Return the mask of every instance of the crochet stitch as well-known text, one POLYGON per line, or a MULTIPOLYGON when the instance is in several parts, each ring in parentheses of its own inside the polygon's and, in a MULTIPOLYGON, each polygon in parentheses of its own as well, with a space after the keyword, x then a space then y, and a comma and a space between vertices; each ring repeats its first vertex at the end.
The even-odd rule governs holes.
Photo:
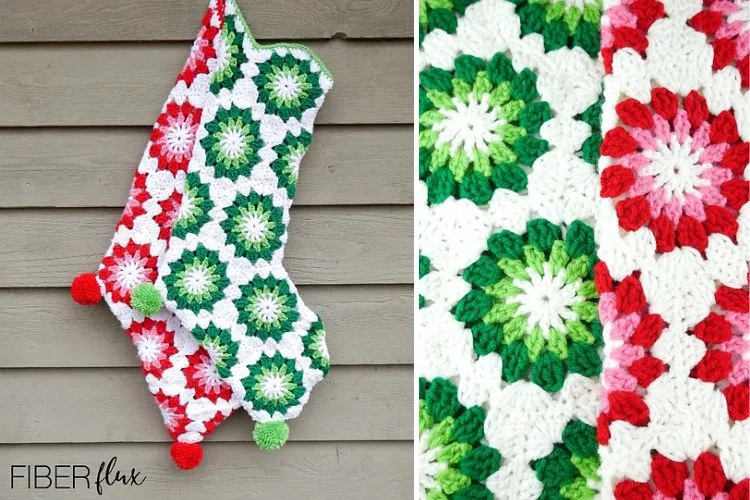
POLYGON ((419 230, 419 302, 417 334, 417 365, 420 378, 420 499, 525 499, 548 498, 589 499, 598 495, 596 423, 603 342, 593 270, 598 261, 593 228, 597 202, 598 179, 595 168, 599 156, 602 71, 596 61, 601 4, 597 1, 571 2, 480 0, 455 13, 456 30, 434 29, 425 35, 420 52, 419 178, 417 208, 419 230))
POLYGON ((282 264, 290 208, 295 194, 300 162, 311 142, 314 119, 332 83, 329 71, 309 49, 295 44, 258 45, 234 1, 229 0, 223 12, 224 22, 219 36, 217 69, 212 75, 185 180, 184 197, 167 250, 161 257, 155 285, 168 310, 174 313, 211 356, 218 369, 218 376, 230 386, 256 424, 252 437, 263 450, 280 448, 289 435, 285 421, 299 415, 313 388, 329 371, 329 358, 322 324, 317 315, 305 306, 282 264))
POLYGON ((627 499, 674 498, 747 498, 750 493, 748 384, 750 377, 748 362, 748 262, 750 258, 748 195, 748 57, 748 4, 740 1, 607 1, 602 31, 602 54, 606 70, 600 188, 602 199, 597 224, 601 262, 595 271, 605 346, 602 404, 597 432, 602 458, 602 493, 606 498, 627 499))
POLYGON ((240 402, 228 385, 220 380, 208 350, 202 347, 169 311, 158 312, 162 300, 148 285, 157 278, 157 260, 166 249, 168 239, 173 230, 180 231, 184 217, 179 206, 194 193, 183 191, 182 186, 206 103, 204 88, 208 85, 212 68, 217 65, 217 39, 222 16, 222 1, 213 1, 205 14, 202 26, 185 65, 156 122, 142 159, 136 171, 127 203, 115 230, 114 238, 96 273, 83 274, 74 280, 70 291, 75 301, 85 305, 95 305, 103 297, 135 345, 148 386, 158 405, 167 428, 174 441, 170 454, 180 468, 189 469, 198 465, 203 457, 199 443, 239 406, 240 402))

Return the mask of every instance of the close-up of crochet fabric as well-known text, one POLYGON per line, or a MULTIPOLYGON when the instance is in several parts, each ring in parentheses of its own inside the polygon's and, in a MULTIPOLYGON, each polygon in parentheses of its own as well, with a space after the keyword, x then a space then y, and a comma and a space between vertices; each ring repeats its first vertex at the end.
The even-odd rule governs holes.
POLYGON ((198 466, 203 456, 199 443, 240 406, 240 401, 233 393, 229 385, 219 379, 210 351, 198 343, 171 312, 155 310, 145 285, 156 280, 158 259, 165 252, 170 234, 183 225, 181 206, 185 196, 183 188, 187 168, 207 101, 206 91, 211 80, 211 69, 217 66, 217 38, 221 24, 221 2, 214 1, 206 11, 201 28, 188 58, 153 128, 150 139, 136 171, 125 208, 115 229, 113 240, 96 273, 88 273, 76 277, 71 288, 73 299, 82 305, 94 305, 103 298, 135 345, 148 386, 162 414, 165 426, 174 440, 170 453, 179 467, 188 469, 198 466))
POLYGON ((521 0, 437 1, 420 1, 418 227, 419 271, 416 349, 419 384, 419 492, 422 499, 587 499, 748 498, 750 433, 748 423, 748 264, 750 249, 748 198, 748 6, 739 1, 571 1, 521 0))

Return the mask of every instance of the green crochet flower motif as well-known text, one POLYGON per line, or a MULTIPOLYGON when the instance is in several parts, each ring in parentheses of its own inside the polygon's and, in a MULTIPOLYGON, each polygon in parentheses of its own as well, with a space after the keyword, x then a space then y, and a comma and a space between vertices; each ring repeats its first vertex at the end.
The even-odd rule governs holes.
POLYGON ((241 109, 233 104, 229 110, 220 107, 216 113, 215 119, 204 126, 210 134, 201 140, 201 146, 206 150, 206 165, 213 166, 216 177, 226 177, 235 182, 240 175, 250 176, 251 168, 260 161, 258 151, 265 145, 260 133, 260 123, 252 118, 251 109, 241 109))
POLYGON ((229 283, 226 274, 227 265, 219 260, 219 254, 199 245, 195 251, 184 250, 180 259, 169 264, 171 273, 163 278, 166 287, 168 299, 174 300, 180 309, 189 309, 197 314, 201 309, 209 310, 213 304, 224 297, 224 289, 229 283))
POLYGON ((602 95, 595 103, 590 106, 583 112, 575 116, 575 119, 585 122, 591 127, 592 133, 584 142, 581 148, 581 158, 585 161, 596 166, 600 156, 600 147, 602 142, 601 123, 602 105, 604 99, 602 95))
POLYGON ((300 404, 300 399, 305 393, 305 388, 303 384, 303 372, 296 369, 294 360, 285 358, 277 353, 272 357, 263 354, 258 362, 253 365, 249 366, 249 375, 242 380, 242 384, 246 391, 244 400, 252 402, 254 411, 264 410, 273 415, 275 411, 285 415, 290 407, 300 404))
POLYGON ((495 188, 506 188, 521 193, 527 186, 527 168, 548 149, 548 142, 538 137, 541 125, 553 116, 549 103, 540 100, 536 85, 536 76, 528 67, 517 73, 505 53, 498 53, 489 62, 470 55, 462 55, 455 59, 455 72, 432 67, 420 72, 419 163, 419 176, 427 183, 429 204, 440 203, 450 196, 467 198, 479 205, 486 204, 491 198, 495 188))
POLYGON ((516 10, 521 22, 521 32, 523 36, 533 33, 541 34, 544 40, 545 51, 550 51, 564 47, 580 47, 592 57, 596 57, 600 48, 600 36, 599 32, 600 22, 603 10, 602 0, 581 0, 574 2, 567 0, 509 0, 516 5, 516 10))
POLYGON ((600 479, 597 473, 600 463, 598 455, 598 446, 595 427, 576 420, 570 420, 563 432, 563 443, 556 444, 550 454, 538 460, 532 461, 531 466, 540 482, 545 486, 540 498, 551 499, 590 500, 596 497, 597 491, 590 487, 590 483, 598 483, 600 479))
POLYGON ((320 84, 318 72, 313 72, 309 60, 298 59, 290 53, 282 56, 275 52, 269 60, 258 65, 260 73, 252 79, 259 90, 258 101, 266 104, 266 112, 280 117, 286 121, 293 117, 300 119, 303 112, 316 106, 315 100, 323 94, 320 84))
POLYGON ((486 412, 481 406, 475 406, 467 409, 460 404, 457 398, 457 389, 448 379, 436 378, 429 382, 423 378, 419 379, 419 483, 420 497, 432 500, 493 500, 493 495, 484 484, 487 478, 500 469, 502 457, 499 451, 483 443, 486 412))
POLYGON ((230 331, 226 330, 220 330, 211 323, 207 329, 197 327, 192 331, 193 335, 206 350, 209 354, 217 369, 218 374, 223 378, 231 377, 231 368, 238 363, 237 354, 240 345, 232 340, 230 331))
POLYGON ((463 15, 467 7, 479 0, 419 0, 419 43, 421 44, 426 34, 434 30, 439 29, 451 34, 456 32, 458 17, 463 15))
POLYGON ((330 367, 330 359, 325 340, 326 334, 322 323, 319 318, 311 327, 307 334, 302 338, 304 347, 303 355, 310 358, 312 361, 311 367, 322 371, 326 376, 330 367))
POLYGON ((597 348, 602 345, 601 330, 597 310, 598 298, 593 279, 593 266, 596 262, 593 228, 575 220, 568 228, 564 239, 561 228, 544 219, 536 219, 527 223, 527 232, 523 235, 504 230, 491 236, 488 241, 489 250, 463 272, 463 279, 472 285, 472 289, 458 302, 453 311, 457 320, 465 322, 472 332, 475 353, 482 356, 494 351, 499 352, 503 360, 503 378, 510 383, 527 377, 550 393, 561 389, 567 373, 572 372, 591 377, 598 375, 603 367, 597 348))
POLYGON ((243 43, 245 35, 236 29, 237 24, 235 16, 229 15, 225 17, 224 26, 221 33, 222 43, 217 52, 217 69, 214 71, 210 87, 211 92, 218 94, 223 87, 229 90, 233 89, 237 81, 242 78, 243 74, 240 66, 248 61, 248 59, 243 50, 243 43))
POLYGON ((273 205, 273 198, 269 196, 262 196, 252 191, 247 197, 238 194, 233 203, 223 210, 229 218, 219 223, 226 235, 227 244, 235 244, 235 255, 245 257, 253 263, 260 259, 271 260, 273 252, 282 246, 281 237, 285 232, 286 228, 283 222, 283 209, 273 205))
POLYGON ((279 157, 271 163, 271 169, 276 173, 278 180, 278 186, 287 190, 289 199, 292 199, 296 193, 296 187, 300 163, 312 140, 312 135, 306 131, 302 131, 298 137, 289 132, 285 137, 284 141, 273 149, 279 157))
POLYGON ((173 227, 172 234, 177 237, 183 238, 190 233, 198 233, 201 226, 206 223, 209 219, 208 213, 214 206, 209 194, 209 185, 201 183, 198 172, 187 174, 185 184, 184 191, 178 214, 173 227))
POLYGON ((279 280, 271 276, 264 278, 257 276, 248 285, 240 286, 241 297, 234 302, 239 312, 239 323, 247 326, 247 335, 259 337, 262 341, 271 338, 279 341, 284 333, 292 331, 292 324, 300 318, 297 309, 297 295, 291 292, 289 284, 286 280, 279 280))

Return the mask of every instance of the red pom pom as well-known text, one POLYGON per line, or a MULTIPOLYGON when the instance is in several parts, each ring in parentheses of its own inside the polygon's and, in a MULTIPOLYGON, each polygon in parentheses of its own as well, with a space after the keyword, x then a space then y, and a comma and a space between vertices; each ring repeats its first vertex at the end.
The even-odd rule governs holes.
POLYGON ((102 298, 100 288, 95 273, 84 273, 73 279, 70 290, 73 300, 79 304, 84 305, 96 305, 102 298))
POLYGON ((187 470, 195 468, 201 463, 203 456, 203 451, 201 445, 198 443, 190 443, 174 442, 170 449, 170 454, 176 464, 180 469, 187 470))

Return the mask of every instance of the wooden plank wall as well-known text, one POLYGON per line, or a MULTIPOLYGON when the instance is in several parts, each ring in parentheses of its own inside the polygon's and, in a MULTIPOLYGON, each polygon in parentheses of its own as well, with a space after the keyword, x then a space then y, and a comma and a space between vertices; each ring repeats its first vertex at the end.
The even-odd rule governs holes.
POLYGON ((250 440, 251 427, 245 414, 235 414, 206 441, 204 462, 196 471, 179 472, 168 457, 169 438, 137 366, 135 351, 104 304, 87 309, 73 304, 66 288, 74 275, 95 269, 107 246, 153 122, 186 56, 208 0, 0 0, 0 402, 0 498, 99 498, 95 490, 10 490, 10 464, 97 464, 117 455, 119 468, 137 467, 149 477, 142 486, 106 488, 103 498, 258 499, 404 499, 412 497, 412 141, 412 30, 413 8, 411 0, 243 0, 239 2, 257 38, 264 41, 295 40, 310 45, 329 66, 337 81, 317 120, 316 139, 303 164, 299 193, 292 215, 286 265, 306 302, 326 320, 333 365, 330 376, 314 393, 302 416, 291 423, 290 444, 272 455, 258 451, 250 440))

